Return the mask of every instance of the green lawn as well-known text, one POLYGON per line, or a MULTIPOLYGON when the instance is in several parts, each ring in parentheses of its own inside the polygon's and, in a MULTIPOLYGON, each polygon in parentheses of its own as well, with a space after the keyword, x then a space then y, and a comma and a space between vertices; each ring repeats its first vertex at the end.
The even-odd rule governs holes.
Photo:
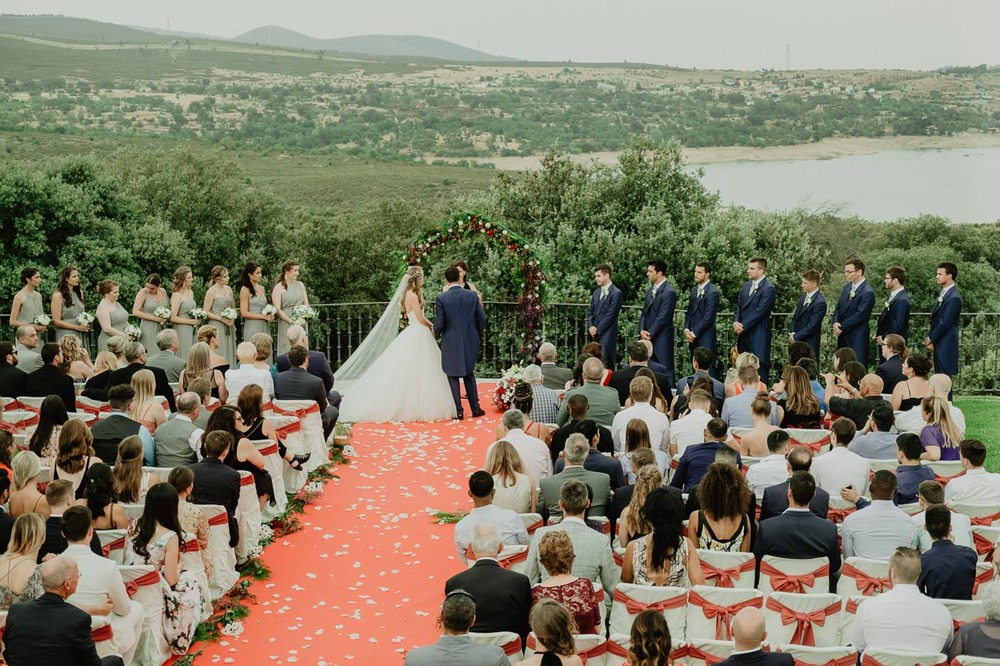
POLYGON ((966 418, 967 436, 979 439, 985 443, 988 449, 988 455, 986 466, 989 471, 1000 472, 1000 434, 994 429, 1000 421, 1000 398, 988 397, 955 397, 955 403, 963 412, 966 418))

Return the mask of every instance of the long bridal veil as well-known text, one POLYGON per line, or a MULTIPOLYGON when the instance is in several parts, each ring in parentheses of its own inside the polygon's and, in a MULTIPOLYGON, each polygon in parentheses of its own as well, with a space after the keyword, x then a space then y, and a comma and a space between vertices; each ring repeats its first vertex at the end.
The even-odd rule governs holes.
POLYGON ((386 308, 371 331, 354 352, 337 370, 334 375, 338 391, 345 394, 352 386, 386 350, 398 334, 402 297, 412 277, 408 273, 404 273, 386 308))

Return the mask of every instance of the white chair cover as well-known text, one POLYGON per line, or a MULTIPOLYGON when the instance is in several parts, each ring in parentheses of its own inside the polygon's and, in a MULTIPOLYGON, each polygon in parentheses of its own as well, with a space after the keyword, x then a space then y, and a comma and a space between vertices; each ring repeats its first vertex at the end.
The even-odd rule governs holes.
POLYGON ((961 461, 925 461, 920 464, 930 467, 938 478, 946 485, 948 480, 953 477, 960 475, 965 471, 961 461))
POLYGON ((237 563, 244 563, 248 558, 248 554, 259 542, 262 519, 260 506, 256 488, 253 477, 250 472, 240 471, 241 483, 240 495, 236 513, 239 529, 239 539, 236 550, 237 563))
MULTIPOLYGON (((180 552, 180 568, 195 572, 204 600, 211 600, 211 592, 207 573, 201 555, 199 543, 196 536, 190 533, 185 533, 185 550, 180 552)), ((211 605, 206 603, 204 616, 200 619, 204 622, 212 615, 211 605)))
POLYGON ((798 560, 767 555, 762 558, 758 589, 766 595, 776 591, 806 594, 827 594, 829 590, 829 560, 824 557, 802 559, 798 560))
POLYGON ((41 408, 42 403, 45 399, 45 397, 38 397, 18 396, 16 399, 18 402, 27 407, 32 407, 36 409, 36 410, 41 408))
POLYGON ((973 537, 973 544, 979 556, 979 561, 983 561, 992 554, 998 544, 1000 544, 1000 526, 983 526, 977 525, 972 527, 973 537))
POLYGON ((889 561, 876 560, 857 557, 848 557, 842 566, 841 575, 837 587, 837 594, 844 598, 855 596, 874 596, 892 587, 889 581, 889 561))
POLYGON ((893 650, 870 648, 865 650, 862 656, 861 666, 934 666, 946 664, 948 659, 944 654, 893 650))
MULTIPOLYGON (((857 511, 856 505, 838 496, 831 494, 829 502, 828 519, 837 524, 842 523, 847 516, 857 511)), ((861 494, 867 493, 868 482, 866 479, 865 486, 865 490, 861 494)))
POLYGON ((698 553, 706 583, 714 587, 733 588, 753 588, 755 576, 755 559, 753 553, 747 552, 724 552, 702 549, 698 549, 698 553))
POLYGON ((764 458, 753 456, 746 455, 748 456, 741 456, 741 460, 744 468, 748 469, 759 462, 764 458))
POLYGON ((801 594, 773 592, 765 603, 764 614, 768 637, 772 642, 789 643, 818 647, 832 647, 841 645, 842 599, 838 595, 817 593, 811 594, 801 594))
POLYGON ((304 439, 304 450, 312 453, 311 457, 305 465, 307 472, 329 463, 329 452, 323 432, 322 418, 316 402, 311 400, 273 400, 272 404, 276 413, 289 412, 296 413, 300 423, 302 435, 304 439))
MULTIPOLYGON (((525 573, 528 551, 528 546, 523 544, 513 545, 503 544, 501 552, 498 557, 498 563, 503 567, 519 573, 525 573)), ((475 560, 470 558, 468 564, 471 568, 475 563, 475 560)))
POLYGON ((488 632, 484 633, 474 632, 470 632, 469 637, 473 643, 490 645, 494 645, 503 649, 511 664, 523 659, 523 646, 520 638, 516 633, 510 632, 488 632))
POLYGON ((852 640, 853 625, 858 608, 863 601, 868 597, 857 595, 846 597, 840 595, 837 596, 842 596, 843 602, 843 606, 841 616, 841 635, 842 643, 850 643, 852 640))
POLYGON ((886 470, 894 473, 899 465, 898 461, 895 459, 868 459, 869 465, 873 473, 882 470, 886 470))
MULTIPOLYGON (((607 650, 606 639, 602 636, 595 634, 579 634, 574 636, 577 653, 585 664, 604 666, 604 656, 607 650)), ((526 659, 530 658, 534 653, 538 641, 532 631, 528 636, 525 646, 524 655, 526 659)))
MULTIPOLYGON (((165 637, 163 623, 164 600, 157 573, 156 583, 139 585, 131 598, 143 606, 145 617, 141 634, 133 663, 139 665, 162 664, 171 657, 171 651, 165 637)), ((126 585, 145 577, 148 581, 156 571, 154 567, 147 565, 120 566, 119 570, 126 585)))
POLYGON ((42 466, 38 475, 37 480, 38 483, 47 483, 51 478, 51 468, 47 466, 42 466))
POLYGON ((984 594, 986 589, 986 584, 993 580, 994 568, 993 563, 983 562, 978 562, 976 566, 976 577, 974 583, 972 596, 973 600, 981 599, 984 594))
POLYGON ((120 565, 123 564, 125 544, 126 540, 125 535, 126 529, 108 529, 106 530, 94 530, 97 534, 106 557, 120 565))
POLYGON ((116 655, 121 656, 116 643, 113 628, 109 617, 105 616, 91 616, 91 632, 97 654, 102 659, 109 656, 116 655))
POLYGON ((831 447, 831 435, 829 430, 821 429, 804 429, 788 428, 786 430, 790 439, 790 447, 799 446, 805 446, 811 450, 815 456, 829 451, 831 447))
POLYGON ((666 617, 672 639, 683 640, 685 633, 685 607, 687 603, 688 591, 683 587, 648 586, 620 583, 614 591, 610 617, 610 633, 629 635, 635 615, 644 610, 655 610, 660 612, 666 617))
POLYGON ((606 601, 602 583, 596 581, 592 581, 595 597, 598 605, 600 616, 600 622, 597 628, 599 633, 603 636, 608 636, 607 627, 608 605, 604 602, 606 601))
POLYGON ((732 616, 741 609, 747 607, 754 607, 759 609, 763 608, 763 593, 755 589, 729 589, 697 585, 692 588, 689 594, 686 618, 686 639, 690 642, 696 639, 730 640, 731 636, 731 626, 732 616))
POLYGON ((523 513, 519 515, 523 523, 528 534, 528 545, 530 546, 533 541, 535 531, 544 525, 544 521, 540 513, 523 513))
POLYGON ((913 503, 904 504, 897 507, 906 513, 911 516, 912 516, 924 510, 917 501, 913 503))
POLYGON ((283 474, 284 461, 279 455, 278 444, 269 440, 252 440, 251 442, 264 457, 265 463, 264 468, 270 476, 273 484, 276 503, 272 506, 270 502, 266 503, 262 512, 262 517, 268 521, 283 514, 287 505, 287 497, 285 489, 283 474))
POLYGON ((1000 666, 1000 659, 992 659, 980 657, 976 657, 963 655, 959 655, 953 659, 951 663, 952 665, 957 664, 960 666, 1000 666))
POLYGON ((210 531, 210 546, 212 551, 213 571, 209 583, 212 600, 218 599, 232 588, 239 579, 239 574, 235 571, 236 559, 234 549, 229 545, 230 535, 228 520, 225 508, 220 505, 195 505, 208 517, 210 531))
POLYGON ((710 666, 728 658, 735 648, 734 642, 714 639, 688 639, 687 644, 687 651, 685 663, 689 666, 710 666))
POLYGON ((144 510, 144 503, 120 503, 124 513, 131 520, 136 520, 140 518, 144 510))
POLYGON ((160 480, 160 482, 167 482, 170 472, 175 468, 171 467, 161 467, 143 466, 143 471, 149 473, 156 474, 160 480))
POLYGON ((948 505, 952 511, 966 515, 971 519, 973 526, 981 526, 1000 527, 1000 507, 995 504, 968 504, 955 502, 948 505))
POLYGON ((90 428, 97 420, 97 415, 84 412, 70 412, 66 415, 71 419, 77 419, 83 421, 90 428))
MULTIPOLYGON (((284 416, 277 414, 267 415, 278 432, 279 437, 290 452, 295 455, 300 455, 305 453, 304 441, 299 420, 296 416, 284 416)), ((282 478, 286 491, 294 493, 301 489, 305 485, 308 473, 304 470, 297 471, 286 465, 282 465, 282 478)))
POLYGON ((792 644, 781 644, 779 648, 780 652, 790 654, 796 662, 796 666, 854 666, 857 662, 857 652, 853 646, 819 647, 811 647, 792 644))
POLYGON ((948 608, 952 616, 955 630, 962 625, 967 623, 983 621, 986 615, 983 602, 975 599, 970 601, 945 599, 938 600, 948 608))
POLYGON ((672 456, 667 472, 667 478, 663 481, 663 485, 668 485, 672 480, 675 474, 679 464, 680 459, 682 454, 679 453, 672 456))
POLYGON ((30 434, 26 433, 13 434, 13 444, 15 451, 20 452, 28 449, 29 447, 30 434))

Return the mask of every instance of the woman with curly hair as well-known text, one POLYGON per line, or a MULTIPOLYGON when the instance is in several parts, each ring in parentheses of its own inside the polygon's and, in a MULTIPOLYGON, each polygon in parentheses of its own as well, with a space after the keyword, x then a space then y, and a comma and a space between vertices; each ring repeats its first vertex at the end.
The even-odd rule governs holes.
POLYGON ((697 551, 683 535, 682 515, 683 507, 665 488, 655 488, 648 496, 641 512, 642 519, 652 527, 652 533, 629 542, 625 552, 620 582, 651 586, 671 586, 688 587, 705 584, 697 551))
POLYGON ((550 531, 543 536, 538 545, 539 560, 549 577, 531 588, 533 603, 545 598, 553 599, 565 605, 573 615, 579 633, 588 634, 598 633, 597 627, 600 623, 600 611, 592 582, 588 579, 575 576, 571 573, 575 554, 572 542, 565 531, 550 531))
POLYGON ((630 645, 628 656, 630 666, 669 666, 670 662, 671 642, 671 637, 668 624, 662 612, 651 610, 643 610, 635 616, 630 633, 630 645))
POLYGON ((58 341, 63 360, 59 367, 65 373, 71 376, 75 382, 85 381, 94 374, 94 369, 85 350, 76 336, 67 334, 58 341))
POLYGON ((534 513, 537 505, 537 489, 527 472, 520 456, 511 443, 501 439, 489 451, 486 463, 486 469, 493 477, 495 492, 493 504, 501 508, 511 510, 517 513, 534 513))
POLYGON ((737 468, 725 463, 712 463, 697 487, 700 510, 691 513, 688 526, 688 535, 696 548, 725 552, 750 552, 750 528, 747 510, 750 501, 751 491, 742 474, 737 468))
POLYGON ((51 395, 43 400, 39 410, 39 423, 28 442, 28 448, 43 460, 50 461, 57 456, 60 434, 63 426, 69 419, 65 404, 59 396, 51 395))
POLYGON ((58 451, 53 470, 53 480, 60 479, 69 480, 73 486, 76 499, 83 499, 87 488, 89 470, 92 465, 102 461, 95 456, 93 448, 93 436, 90 430, 81 419, 69 419, 63 426, 60 433, 58 451))
POLYGON ((529 624, 537 640, 534 655, 520 662, 515 666, 583 666, 583 662, 576 652, 574 636, 577 628, 570 612, 564 605, 552 599, 544 598, 539 600, 533 605, 529 614, 529 624))
POLYGON ((643 518, 642 509, 650 493, 661 486, 663 477, 656 465, 647 465, 638 471, 631 500, 629 504, 622 511, 618 524, 619 545, 626 548, 633 539, 649 534, 653 527, 643 518))
POLYGON ((93 464, 89 469, 85 495, 86 505, 91 512, 94 529, 122 529, 128 527, 130 521, 118 501, 114 488, 113 476, 111 467, 102 462, 93 464))

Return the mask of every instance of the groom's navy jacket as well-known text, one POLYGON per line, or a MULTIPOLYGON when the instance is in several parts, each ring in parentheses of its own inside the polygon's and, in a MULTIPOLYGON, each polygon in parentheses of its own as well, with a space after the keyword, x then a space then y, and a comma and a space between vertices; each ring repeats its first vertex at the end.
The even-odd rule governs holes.
POLYGON ((480 339, 486 325, 486 315, 476 293, 456 286, 446 290, 437 296, 434 323, 435 336, 441 338, 442 368, 446 375, 452 377, 463 377, 474 374, 475 367, 480 345, 480 339))

